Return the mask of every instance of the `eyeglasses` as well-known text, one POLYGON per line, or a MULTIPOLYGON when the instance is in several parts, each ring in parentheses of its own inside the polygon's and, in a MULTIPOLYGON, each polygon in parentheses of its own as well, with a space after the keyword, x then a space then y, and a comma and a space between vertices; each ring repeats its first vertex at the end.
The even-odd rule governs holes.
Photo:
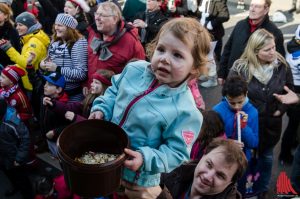
POLYGON ((102 13, 98 13, 96 11, 94 15, 96 16, 94 17, 104 18, 111 17, 112 16, 116 16, 112 14, 110 15, 106 15, 102 13))

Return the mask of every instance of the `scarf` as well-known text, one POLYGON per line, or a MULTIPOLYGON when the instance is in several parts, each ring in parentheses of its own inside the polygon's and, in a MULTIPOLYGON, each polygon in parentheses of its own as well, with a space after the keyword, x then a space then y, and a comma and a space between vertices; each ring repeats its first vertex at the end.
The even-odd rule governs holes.
POLYGON ((17 84, 15 85, 14 85, 11 87, 7 89, 2 89, 0 92, 0 97, 3 98, 9 98, 11 95, 12 94, 18 89, 18 84, 17 84))
POLYGON ((271 63, 271 64, 267 64, 251 69, 253 70, 252 73, 255 78, 260 82, 265 85, 267 85, 271 78, 273 74, 273 71, 275 66, 273 65, 278 64, 271 63))
POLYGON ((94 55, 95 54, 99 53, 99 60, 104 61, 108 60, 109 58, 113 56, 113 55, 109 49, 108 47, 118 42, 120 38, 124 35, 127 30, 124 26, 124 22, 122 22, 120 30, 117 30, 115 34, 114 34, 106 40, 105 41, 99 38, 95 37, 93 38, 91 43, 90 46, 93 51, 94 55))

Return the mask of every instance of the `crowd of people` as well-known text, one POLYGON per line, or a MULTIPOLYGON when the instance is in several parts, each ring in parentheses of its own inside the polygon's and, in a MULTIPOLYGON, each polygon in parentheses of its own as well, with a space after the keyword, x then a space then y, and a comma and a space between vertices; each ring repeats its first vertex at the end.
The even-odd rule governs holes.
MULTIPOLYGON (((68 190, 62 175, 51 178, 41 178, 33 187, 27 172, 36 166, 36 155, 44 145, 53 157, 57 157, 57 140, 64 128, 73 123, 89 119, 100 119, 112 122, 123 128, 130 141, 130 147, 123 151, 130 157, 123 164, 122 181, 123 193, 116 192, 105 198, 244 198, 256 195, 260 199, 268 198, 273 160, 273 151, 281 136, 283 115, 287 112, 289 123, 283 135, 279 159, 285 164, 293 164, 292 186, 300 194, 300 146, 296 140, 300 141, 299 130, 299 100, 298 96, 300 85, 300 24, 285 51, 282 32, 269 18, 271 0, 250 0, 249 16, 237 23, 223 49, 224 24, 230 17, 226 0, 128 0, 121 6, 118 1, 94 0, 19 0, 0 0, 0 65, 1 69, 0 84, 0 168, 12 183, 12 188, 4 192, 8 198, 19 191, 24 199, 43 198, 80 198, 68 190), (200 85, 204 87, 222 85, 222 99, 210 110, 205 110, 205 103, 198 88, 199 78, 208 80, 200 85), (298 146, 296 153, 292 155, 292 149, 298 146)), ((244 1, 238 1, 238 9, 244 9, 244 1)))

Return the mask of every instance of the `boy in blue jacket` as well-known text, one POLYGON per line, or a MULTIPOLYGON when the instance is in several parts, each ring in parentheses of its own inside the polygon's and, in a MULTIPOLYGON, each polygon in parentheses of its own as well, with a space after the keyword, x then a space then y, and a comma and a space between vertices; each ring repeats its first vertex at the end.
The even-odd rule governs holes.
POLYGON ((223 97, 222 101, 213 107, 213 111, 214 110, 219 113, 225 125, 225 131, 227 138, 238 140, 237 118, 237 114, 240 114, 241 122, 241 143, 236 143, 240 144, 243 149, 248 160, 250 160, 251 156, 251 149, 258 147, 258 114, 257 110, 249 101, 247 94, 247 84, 240 76, 235 76, 226 80, 226 81, 223 87, 222 92, 223 97))
MULTIPOLYGON (((228 139, 233 139, 242 148, 246 156, 248 161, 250 161, 252 156, 253 156, 251 150, 257 148, 259 139, 258 132, 258 112, 256 108, 249 102, 247 95, 248 90, 246 81, 245 81, 239 76, 233 76, 227 80, 224 85, 222 91, 223 98, 221 102, 212 108, 220 114, 225 126, 225 133, 228 139), (238 116, 240 117, 241 139, 239 142, 238 138, 238 124, 237 120, 238 116)), ((259 178, 259 173, 255 171, 249 171, 252 169, 248 166, 246 174, 239 180, 238 185, 238 189, 240 193, 244 196, 247 194, 252 194, 248 191, 253 189, 254 182, 259 178)))

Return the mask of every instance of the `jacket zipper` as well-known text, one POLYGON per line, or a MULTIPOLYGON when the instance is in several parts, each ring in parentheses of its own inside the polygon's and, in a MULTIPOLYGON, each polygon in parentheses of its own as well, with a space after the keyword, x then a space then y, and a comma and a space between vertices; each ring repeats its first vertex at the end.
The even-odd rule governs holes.
POLYGON ((148 88, 147 90, 146 90, 140 95, 136 97, 131 101, 130 102, 126 108, 123 116, 119 124, 120 127, 122 127, 126 119, 128 114, 131 107, 142 98, 147 95, 153 91, 159 86, 158 81, 157 79, 154 79, 151 84, 148 88))

